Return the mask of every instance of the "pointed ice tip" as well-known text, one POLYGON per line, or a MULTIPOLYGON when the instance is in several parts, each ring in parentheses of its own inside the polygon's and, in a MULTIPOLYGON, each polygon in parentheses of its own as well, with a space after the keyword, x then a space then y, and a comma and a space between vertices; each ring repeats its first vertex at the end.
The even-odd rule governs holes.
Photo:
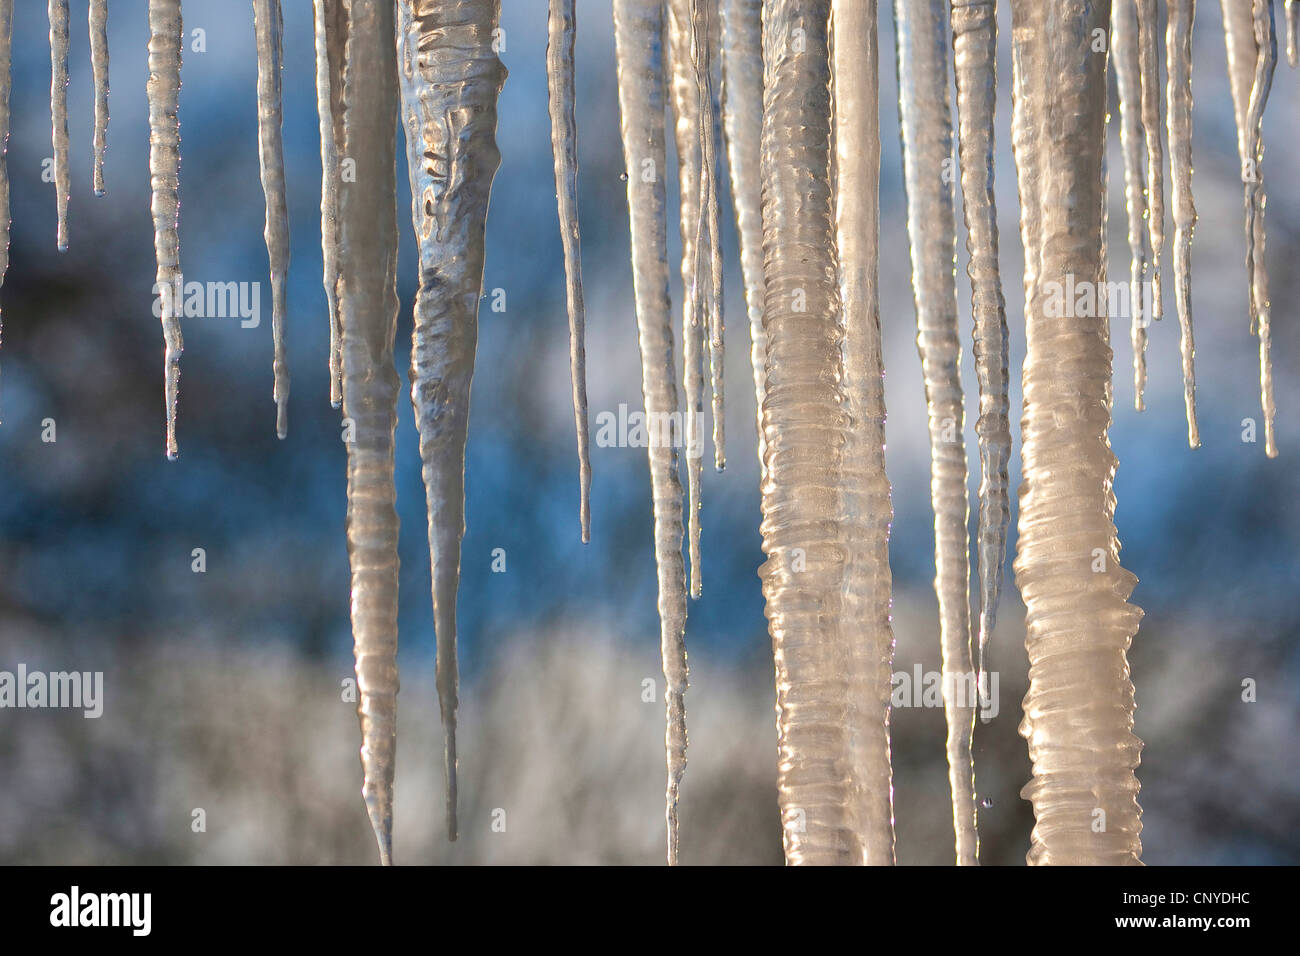
POLYGON ((62 253, 66 253, 69 249, 69 244, 67 240, 62 240, 56 243, 58 252, 62 253))
POLYGON ((392 835, 391 831, 392 823, 391 812, 386 812, 380 808, 376 799, 368 796, 365 801, 372 828, 377 840, 381 865, 386 866, 392 866, 392 835))
POLYGON ((106 195, 106 190, 102 187, 93 189, 93 195, 101 198, 106 195))

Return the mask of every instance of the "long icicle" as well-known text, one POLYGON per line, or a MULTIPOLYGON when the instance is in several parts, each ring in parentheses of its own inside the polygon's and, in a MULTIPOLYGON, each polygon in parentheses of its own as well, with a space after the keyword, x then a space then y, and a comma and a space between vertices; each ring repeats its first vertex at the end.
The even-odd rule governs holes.
MULTIPOLYGON (((662 0, 613 0, 621 132, 627 176, 634 290, 645 413, 653 421, 672 421, 678 413, 677 387, 675 382, 666 231, 664 85, 662 66, 663 20, 662 0)), ((678 802, 680 783, 685 769, 687 741, 684 702, 689 677, 684 636, 687 600, 685 567, 682 554, 682 488, 678 478, 677 436, 660 433, 647 446, 652 493, 661 653, 665 682, 667 786, 666 793, 667 855, 670 866, 678 861, 678 802)))
POLYGON ((1180 326, 1180 346, 1189 447, 1196 448, 1201 445, 1196 413, 1194 357, 1195 351, 1190 293, 1190 252, 1197 216, 1192 193, 1192 39, 1196 0, 1169 0, 1166 35, 1168 137, 1171 162, 1172 215, 1175 228, 1173 252, 1176 304, 1180 326))
POLYGON ((1144 392, 1147 379, 1146 358, 1149 317, 1144 296, 1147 267, 1144 222, 1146 215, 1146 191, 1144 183, 1139 51, 1134 0, 1113 0, 1110 29, 1111 55, 1119 101, 1121 146, 1123 158, 1130 266, 1130 335, 1133 353, 1134 408, 1139 411, 1145 409, 1144 392))
POLYGON ((1111 372, 1106 315, 1065 319, 1045 313, 1046 292, 1069 281, 1104 282, 1103 228, 1106 58, 1093 51, 1093 35, 1109 23, 1109 1, 1072 0, 1057 7, 1034 0, 1012 0, 1015 79, 1013 135, 1022 205, 1022 235, 1026 240, 1026 325, 1028 350, 1024 370, 1023 465, 1016 578, 1026 605, 1030 680, 1020 731, 1028 741, 1034 776, 1021 793, 1033 803, 1036 820, 1028 860, 1031 864, 1138 863, 1140 858, 1140 815, 1135 774, 1141 743, 1133 734, 1133 692, 1126 655, 1142 612, 1126 601, 1137 579, 1120 566, 1113 518, 1115 458, 1109 446, 1111 372))
POLYGON ((257 76, 259 163, 266 210, 264 237, 268 252, 272 293, 273 365, 274 380, 273 399, 277 407, 276 432, 280 439, 287 438, 287 416, 289 380, 284 337, 287 279, 289 263, 289 233, 283 153, 281 80, 283 23, 280 0, 253 0, 258 71, 257 76))
POLYGON ((1157 0, 1136 0, 1138 26, 1140 110, 1146 150, 1147 230, 1150 248, 1151 318, 1158 320, 1163 317, 1161 262, 1164 240, 1164 160, 1161 139, 1159 65, 1159 37, 1157 0))
POLYGON ((697 599, 702 593, 701 547, 701 486, 704 440, 700 423, 704 409, 705 378, 703 373, 710 308, 709 273, 705 273, 705 248, 711 234, 705 225, 704 142, 709 134, 705 128, 700 86, 696 24, 694 16, 695 0, 668 0, 669 56, 675 136, 679 169, 679 198, 683 307, 682 311, 686 449, 689 500, 688 523, 688 550, 690 561, 690 594, 697 599))
POLYGON ((383 865, 392 863, 392 828, 398 677, 396 662, 399 570, 398 543, 399 520, 395 509, 394 438, 399 381, 394 355, 398 302, 396 290, 397 248, 395 158, 398 101, 394 13, 392 0, 345 0, 346 42, 342 82, 342 154, 355 161, 355 177, 343 177, 339 185, 339 301, 341 317, 344 433, 348 452, 347 532, 351 577, 351 613, 362 741, 363 795, 383 865))
POLYGON ((581 539, 586 544, 590 539, 590 501, 591 467, 590 463, 585 345, 585 313, 582 281, 577 189, 576 103, 574 53, 576 25, 574 0, 550 0, 547 56, 548 97, 558 210, 566 276, 566 299, 569 325, 571 374, 579 466, 581 539))
POLYGON ((107 141, 107 131, 109 120, 109 55, 107 31, 108 0, 90 0, 88 11, 88 20, 94 93, 94 122, 93 145, 94 156, 93 179, 93 191, 96 196, 102 196, 106 193, 103 170, 107 141))
POLYGON ((48 0, 49 37, 51 52, 51 108, 53 159, 56 194, 57 222, 57 246, 60 252, 68 250, 68 205, 70 193, 69 144, 67 107, 69 40, 69 0, 48 0))
POLYGON ((833 0, 831 17, 835 155, 834 202, 844 334, 844 399, 848 417, 841 485, 844 513, 838 542, 847 557, 841 594, 853 683, 848 693, 852 709, 851 745, 855 824, 865 865, 889 865, 895 862, 889 729, 894 641, 891 623, 892 581, 888 552, 892 514, 891 488, 885 467, 885 411, 878 280, 879 216, 879 60, 876 0, 833 0))
MULTIPOLYGON (((12 87, 11 65, 12 55, 12 30, 13 0, 0 0, 0 289, 2 289, 9 262, 10 230, 10 189, 7 158, 10 127, 10 102, 12 87)), ((3 313, 0 309, 0 334, 3 328, 2 319, 3 313)))
POLYGON ((754 381, 760 469, 764 460, 765 441, 762 432, 766 344, 762 323, 764 292, 761 207, 760 152, 762 97, 761 0, 723 0, 723 113, 733 204, 740 245, 740 259, 751 341, 750 355, 754 381))
POLYGON ((458 680, 456 636, 456 604, 465 521, 464 467, 471 391, 483 279, 485 227, 492 184, 501 159, 496 143, 496 103, 507 73, 496 53, 500 0, 399 0, 403 114, 411 179, 413 224, 419 248, 420 280, 415 302, 411 370, 411 394, 418 431, 427 509, 437 647, 437 687, 445 738, 446 814, 449 840, 457 838, 456 735, 458 680))
POLYGON ((179 96, 183 33, 180 0, 149 0, 148 18, 150 30, 147 93, 149 107, 151 203, 157 264, 156 283, 161 305, 161 322, 165 341, 164 364, 166 432, 166 452, 169 459, 177 459, 176 420, 179 383, 179 365, 183 347, 179 298, 181 279, 179 256, 179 96))
POLYGON ((842 627, 842 590, 846 558, 839 546, 841 454, 847 428, 841 380, 843 340, 835 255, 832 199, 829 187, 830 153, 829 26, 830 0, 765 0, 763 10, 764 102, 762 134, 763 228, 765 287, 764 326, 767 337, 766 394, 763 409, 767 456, 760 523, 766 560, 760 569, 774 654, 778 723, 778 792, 786 860, 792 864, 856 863, 862 860, 852 776, 852 660, 842 627))
POLYGON ((321 223, 323 265, 323 283, 326 291, 329 328, 329 370, 331 405, 341 407, 342 397, 339 309, 337 297, 338 267, 338 226, 339 150, 341 134, 342 66, 343 48, 346 38, 342 0, 314 0, 314 21, 317 105, 320 131, 322 168, 321 223))
POLYGON ((695 63, 700 101, 702 157, 701 201, 704 214, 703 224, 708 234, 709 265, 708 344, 715 471, 725 470, 726 456, 725 423, 725 350, 723 304, 723 262, 719 218, 717 155, 721 145, 720 111, 713 92, 714 45, 720 43, 720 26, 715 15, 716 0, 704 4, 702 16, 698 0, 693 0, 695 63))
POLYGON ((1269 96, 1276 62, 1276 45, 1272 0, 1253 0, 1253 32, 1257 53, 1254 76, 1247 108, 1247 152, 1254 175, 1247 180, 1245 190, 1247 245, 1247 262, 1251 287, 1252 326, 1257 331, 1259 346, 1261 405, 1264 421, 1266 455, 1271 458, 1277 456, 1274 422, 1276 412, 1273 394, 1271 358, 1271 310, 1265 261, 1265 242, 1264 219, 1265 197, 1262 182, 1263 145, 1262 132, 1263 113, 1269 96))
POLYGON ((941 172, 953 155, 953 133, 948 104, 948 7, 945 0, 894 0, 905 186, 918 337, 929 417, 931 461, 931 498, 934 515, 936 590, 939 605, 943 692, 948 729, 947 750, 958 863, 975 864, 978 850, 971 747, 976 704, 971 656, 967 475, 955 276, 956 233, 953 188, 941 172))
POLYGON ((1011 447, 1008 389, 1008 331, 998 261, 999 240, 994 195, 994 120, 996 101, 996 61, 997 29, 995 0, 954 0, 951 7, 958 124, 959 164, 969 260, 966 268, 971 281, 974 330, 973 352, 979 388, 980 411, 976 426, 981 466, 981 478, 977 544, 980 593, 978 638, 977 685, 982 695, 988 695, 986 651, 993 630, 1004 570, 1009 515, 1008 469, 1011 447))

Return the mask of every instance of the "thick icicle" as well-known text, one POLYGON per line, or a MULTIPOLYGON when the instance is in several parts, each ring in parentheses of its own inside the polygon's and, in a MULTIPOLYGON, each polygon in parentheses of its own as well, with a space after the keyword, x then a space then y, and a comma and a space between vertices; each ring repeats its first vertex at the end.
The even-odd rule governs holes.
POLYGON ((149 105, 151 202, 157 267, 156 282, 161 302, 161 320, 165 343, 164 364, 165 385, 166 451, 169 458, 177 458, 176 422, 180 361, 183 345, 178 299, 181 280, 178 227, 179 209, 179 98, 182 38, 181 0, 149 0, 148 18, 151 36, 149 43, 147 95, 149 105))
POLYGON ((257 80, 259 157, 262 187, 265 195, 266 215, 264 236, 268 251, 272 291, 273 365, 274 376, 273 397, 277 407, 276 431, 280 439, 287 437, 287 417, 289 378, 284 342, 285 306, 289 257, 289 234, 283 154, 281 81, 283 24, 280 0, 253 0, 258 71, 257 80))
MULTIPOLYGON (((634 290, 645 411, 651 421, 670 422, 679 414, 675 380, 666 233, 664 86, 662 63, 663 19, 662 0, 613 0, 621 129, 627 176, 634 290)), ((682 552, 682 488, 678 478, 676 436, 659 431, 647 445, 652 495, 662 665, 665 678, 667 784, 666 803, 668 862, 675 865, 678 855, 678 802, 680 783, 685 768, 687 742, 684 701, 688 675, 684 634, 686 615, 686 575, 682 552)))
POLYGON ((706 225, 708 188, 706 179, 714 170, 706 168, 705 141, 711 139, 712 126, 704 109, 702 47, 695 12, 696 0, 668 0, 669 55, 675 135, 679 166, 680 232, 682 251, 684 388, 686 399, 685 429, 689 503, 688 522, 691 596, 698 598, 703 590, 700 553, 701 485, 704 440, 700 423, 703 414, 705 383, 703 371, 713 295, 711 273, 705 271, 706 254, 713 231, 706 225))
POLYGON ((1103 167, 1106 109, 1105 58, 1093 51, 1093 34, 1107 25, 1110 3, 1075 0, 1056 5, 1033 0, 1012 0, 1015 79, 1013 135, 1022 207, 1021 232, 1026 241, 1026 324, 1028 350, 1024 368, 1023 464, 1016 577, 1027 608, 1027 646, 1031 666, 1021 731, 1028 741, 1034 777, 1021 794, 1032 802, 1036 818, 1029 863, 1138 863, 1140 855, 1140 815, 1135 774, 1141 743, 1133 734, 1133 690, 1125 657, 1142 612, 1126 601, 1137 579, 1120 566, 1113 518, 1115 458, 1109 446, 1111 371, 1107 316, 1060 317, 1044 314, 1047 292, 1068 282, 1104 282, 1104 210, 1103 167))
POLYGON ((852 688, 856 681, 842 613, 846 556, 839 545, 842 510, 839 488, 847 422, 841 380, 845 334, 841 323, 832 202, 829 186, 830 150, 829 29, 830 0, 765 0, 763 10, 764 100, 762 135, 762 200, 765 285, 764 327, 767 337, 766 390, 763 412, 767 459, 762 494, 762 536, 766 559, 760 570, 774 652, 778 722, 778 795, 788 864, 852 863, 862 861, 853 775, 852 688))
POLYGON ((339 184, 339 301, 342 337, 344 438, 348 440, 347 532, 351 577, 351 612, 362 740, 363 795, 384 865, 392 862, 393 779, 396 742, 398 561, 398 517, 395 509, 394 438, 399 381, 394 358, 397 313, 396 272, 397 248, 395 159, 398 100, 394 12, 392 0, 345 0, 346 40, 341 92, 342 116, 340 151, 355 162, 356 177, 344 177, 339 184))
POLYGON ((740 245, 740 258, 751 340, 751 362, 754 380, 760 469, 765 456, 762 423, 766 347, 762 323, 764 293, 760 171, 759 167, 762 102, 761 0, 723 0, 723 113, 734 210, 740 245))
POLYGON ((337 288, 339 275, 338 258, 338 208, 340 127, 342 118, 342 61, 346 36, 342 0, 314 0, 314 18, 317 104, 321 144, 322 175, 321 220, 323 275, 330 329, 329 366, 331 404, 337 408, 342 401, 340 334, 337 288))
POLYGON ((975 363, 979 387, 980 411, 976 426, 981 465, 980 502, 977 537, 980 590, 977 685, 986 694, 986 649, 994 627, 1003 574, 1009 521, 1008 468, 1011 446, 1008 389, 1008 332, 998 262, 999 239, 994 198, 994 120, 996 100, 996 3, 992 0, 952 0, 954 67, 957 92, 958 136, 964 218, 967 230, 968 272, 971 281, 975 363))
POLYGON ((1150 247, 1151 317, 1158 320, 1163 317, 1161 263, 1164 238, 1164 217, 1163 154, 1161 138, 1159 66, 1159 38, 1157 0, 1136 0, 1138 26, 1139 72, 1141 119, 1146 148, 1147 228, 1150 247))
POLYGON ((931 498, 934 515, 936 588, 939 606, 944 702, 948 728, 947 748, 958 863, 975 864, 978 850, 971 743, 976 706, 975 681, 971 659, 967 475, 955 275, 956 233, 953 188, 942 172, 954 153, 948 91, 948 10, 946 0, 895 0, 904 178, 918 336, 928 409, 931 458, 931 498))
POLYGON ((103 196, 106 192, 104 183, 103 168, 109 119, 108 94, 109 54, 107 32, 107 20, 108 0, 89 0, 88 19, 95 104, 93 144, 94 155, 93 188, 95 196, 103 196))
POLYGON ((889 730, 894 639, 891 624, 892 581, 888 553, 892 508, 890 484, 885 469, 885 412, 879 306, 878 266, 880 153, 877 12, 876 0, 833 0, 831 17, 835 156, 834 202, 844 334, 844 399, 848 417, 842 469, 843 518, 839 524, 839 545, 847 560, 841 594, 851 665, 851 754, 855 823, 865 865, 894 863, 892 781, 889 730))
POLYGON ((1262 175, 1262 152, 1261 123, 1276 59, 1276 44, 1273 31, 1271 3, 1266 0, 1245 1, 1221 0, 1229 78, 1237 129, 1237 141, 1245 199, 1246 260, 1251 331, 1259 337, 1261 392, 1261 403, 1264 415, 1266 454, 1271 458, 1277 454, 1273 430, 1274 410, 1271 373, 1268 277, 1265 262, 1265 238, 1263 214, 1266 198, 1262 175))
POLYGON ((1189 447, 1195 448, 1200 446, 1195 400, 1194 342, 1190 293, 1190 249, 1197 219, 1192 193, 1192 37, 1196 0, 1169 0, 1166 36, 1168 82, 1167 91, 1167 115, 1172 187, 1172 216, 1175 227, 1173 254, 1176 305, 1180 324, 1180 344, 1189 447))
POLYGON ((1113 0, 1110 30, 1112 63, 1116 78, 1121 125, 1120 133, 1123 158, 1130 266, 1130 284, 1131 338, 1133 355, 1134 407, 1140 411, 1144 409, 1144 392, 1147 376, 1145 355, 1147 347, 1149 315, 1143 304, 1147 267, 1145 248, 1144 220, 1146 215, 1146 194, 1142 164, 1140 64, 1134 0, 1113 0))
POLYGON ((415 302, 411 370, 411 394, 418 431, 427 509, 437 650, 437 685, 445 738, 446 810, 449 839, 456 839, 456 732, 458 677, 456 650, 456 603, 464 529, 464 471, 469 409, 483 278, 485 225, 493 179, 501 161, 495 138, 497 121, 496 102, 507 72, 495 52, 500 0, 399 0, 402 102, 411 183, 413 224, 419 249, 420 280, 415 302))
POLYGON ((10 228, 10 189, 7 165, 8 140, 10 129, 10 99, 12 87, 11 69, 13 0, 0 0, 0 287, 2 289, 9 262, 10 228))
POLYGON ((51 105, 53 160, 56 194, 57 222, 57 248, 62 252, 68 249, 68 203, 70 194, 69 145, 67 106, 69 39, 69 0, 48 0, 49 37, 51 52, 51 105))
POLYGON ((591 476, 585 355, 585 312, 581 271, 580 238, 577 193, 577 145, 576 140, 574 50, 576 29, 574 0, 550 0, 547 56, 548 98, 555 169, 557 204, 566 273, 566 299, 569 324, 571 377, 579 462, 581 539, 585 544, 590 538, 590 492, 591 476))

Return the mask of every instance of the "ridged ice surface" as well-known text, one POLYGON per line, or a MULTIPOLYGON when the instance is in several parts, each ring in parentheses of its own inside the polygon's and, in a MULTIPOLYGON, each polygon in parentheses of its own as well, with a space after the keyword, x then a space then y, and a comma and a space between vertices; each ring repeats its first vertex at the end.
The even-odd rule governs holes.
POLYGON ((577 141, 574 54, 576 25, 574 0, 550 0, 547 55, 548 98, 557 200, 566 276, 566 300, 569 325, 571 375, 579 467, 581 540, 585 543, 590 540, 590 487, 591 481, 585 351, 585 313, 582 281, 577 191, 577 141))
POLYGON ((979 416, 975 425, 981 465, 977 543, 980 605, 977 636, 979 688, 985 687, 987 645, 994 628, 1004 569, 1009 519, 1008 466, 1011 449, 1008 389, 1008 333, 998 261, 999 238, 994 197, 994 120, 996 101, 997 6, 993 0, 961 0, 952 4, 952 25, 957 104, 959 157, 974 327, 974 357, 979 390, 979 416))
POLYGON ((1022 470, 1016 579, 1026 606, 1030 681, 1020 731, 1027 738, 1034 775, 1021 794, 1032 803, 1036 819, 1028 861, 1033 864, 1119 864, 1140 862, 1140 814, 1135 773, 1142 743, 1132 734, 1134 701, 1126 654, 1142 612, 1127 601, 1137 579, 1119 566, 1112 483, 1117 462, 1110 448, 1111 357, 1106 316, 1063 319, 1044 314, 1044 284, 1104 280, 1104 212, 1103 165, 1106 112, 1106 58, 1092 51, 1093 32, 1107 27, 1109 3, 1072 0, 1053 6, 1034 0, 1013 0, 1014 96, 1013 134, 1026 244, 1026 359, 1023 371, 1022 470))
POLYGON ((1197 219, 1192 192, 1192 40, 1196 0, 1168 0, 1166 39, 1168 81, 1167 88, 1167 120, 1171 170, 1172 216, 1174 227, 1173 258, 1176 307, 1180 325, 1180 349, 1189 447, 1196 448, 1201 446, 1196 412, 1194 356, 1195 351, 1190 293, 1191 245, 1197 219))
POLYGON ((283 22, 279 0, 253 0, 258 71, 257 78, 257 106, 260 174, 266 203, 265 239, 269 257, 272 296, 273 362, 273 399, 277 407, 276 430, 279 438, 286 438, 289 379, 284 337, 287 278, 289 263, 289 233, 283 152, 281 79, 283 22))
POLYGON ((778 795, 788 864, 855 863, 864 857, 856 822, 852 760, 852 658, 842 623, 846 556, 840 548, 841 495, 839 489, 847 426, 841 377, 843 348, 832 201, 828 180, 830 164, 829 1, 765 0, 763 11, 764 101, 762 134, 763 238, 766 290, 763 322, 767 338, 766 393, 763 409, 767 461, 762 491, 762 539, 766 560, 760 568, 775 661, 778 720, 778 795))
POLYGON ((107 32, 107 18, 108 0, 90 0, 88 11, 88 22, 94 91, 93 174, 93 191, 96 196, 102 196, 106 193, 103 172, 109 117, 108 97, 109 93, 109 54, 107 32))
POLYGON ((1134 0, 1113 0, 1110 30, 1110 57, 1115 74, 1118 97, 1127 218, 1127 234, 1130 257, 1130 284, 1131 338, 1133 355, 1134 407, 1140 411, 1145 408, 1144 394, 1147 375, 1145 358, 1148 339, 1147 323, 1151 317, 1144 308, 1144 286, 1147 274, 1145 220, 1146 216, 1146 197, 1143 154, 1139 48, 1134 0))
POLYGON ((182 38, 181 0, 149 0, 148 17, 150 32, 148 51, 149 78, 147 83, 150 135, 149 163, 152 198, 151 202, 157 270, 156 282, 162 291, 161 321, 164 338, 164 391, 166 426, 166 454, 171 459, 177 458, 176 422, 179 380, 179 364, 183 346, 181 323, 174 291, 181 277, 179 254, 179 171, 180 155, 179 98, 182 38))
POLYGON ((1158 8, 1156 0, 1136 0, 1138 28, 1140 112, 1146 150, 1147 232, 1150 249, 1151 317, 1158 320, 1163 317, 1161 268, 1164 239, 1164 159, 1161 139, 1158 8))
POLYGON ((456 730, 458 682, 456 647, 456 605, 464 529, 464 471, 469 409, 483 278, 485 227, 492 182, 501 160, 496 143, 497 98, 507 74, 493 47, 499 18, 499 0, 398 0, 402 109, 411 181, 413 225, 419 250, 419 284, 414 307, 414 326, 410 378, 426 498, 437 650, 437 686, 445 738, 446 812, 449 839, 456 837, 456 730))
POLYGON ((60 252, 68 250, 68 205, 70 193, 69 148, 67 105, 69 38, 69 0, 48 0, 49 37, 51 52, 51 106, 53 161, 56 195, 57 223, 57 246, 60 252))
POLYGON ((976 863, 977 843, 971 747, 975 710, 972 695, 958 696, 959 683, 972 673, 970 620, 967 473, 955 276, 955 217, 952 179, 937 174, 953 156, 953 133, 948 100, 949 53, 948 12, 946 0, 894 0, 907 220, 918 336, 928 412, 931 459, 931 500, 934 514, 936 593, 938 598, 945 713, 948 724, 947 750, 958 863, 976 863))
POLYGON ((861 848, 861 863, 886 866, 894 862, 892 779, 889 729, 894 641, 891 623, 892 577, 887 556, 892 512, 891 490, 885 467, 885 411, 879 305, 879 173, 880 163, 877 7, 875 0, 833 0, 831 17, 834 114, 834 208, 843 332, 843 396, 847 418, 841 473, 842 514, 837 547, 846 557, 841 593, 845 639, 850 660, 848 700, 851 705, 850 745, 854 825, 861 848))
POLYGON ((394 482, 394 434, 399 380, 394 359, 397 312, 396 273, 397 247, 395 159, 398 96, 394 11, 392 0, 345 0, 346 42, 341 92, 342 120, 339 153, 355 161, 356 178, 344 177, 339 184, 339 303, 341 319, 343 422, 355 429, 348 442, 347 537, 351 574, 351 613, 362 741, 363 795, 384 864, 391 863, 397 689, 398 531, 394 482))
MULTIPOLYGON (((674 416, 678 409, 673 351, 666 227, 666 192, 663 173, 666 161, 665 96, 663 66, 663 12, 661 0, 613 0, 621 131, 627 177, 633 277, 644 407, 647 415, 674 416)), ((688 677, 684 632, 686 617, 686 575, 682 552, 683 518, 676 445, 672 440, 648 443, 648 453, 652 495, 661 654, 665 681, 667 787, 666 794, 667 854, 670 865, 678 860, 678 804, 680 783, 685 769, 687 743, 684 700, 688 677)))
POLYGON ((723 114, 732 197, 740 248, 740 259, 751 344, 750 353, 756 399, 759 462, 762 466, 765 445, 762 428, 766 344, 762 323, 764 292, 761 207, 760 144, 762 109, 762 73, 761 22, 762 0, 722 0, 723 114))
POLYGON ((329 328, 329 371, 331 404, 338 408, 342 401, 340 333, 337 292, 339 275, 338 256, 338 194, 340 170, 339 142, 341 137, 342 107, 342 74, 346 37, 346 16, 341 0, 314 0, 315 75, 322 161, 321 223, 323 266, 323 282, 326 293, 329 328))

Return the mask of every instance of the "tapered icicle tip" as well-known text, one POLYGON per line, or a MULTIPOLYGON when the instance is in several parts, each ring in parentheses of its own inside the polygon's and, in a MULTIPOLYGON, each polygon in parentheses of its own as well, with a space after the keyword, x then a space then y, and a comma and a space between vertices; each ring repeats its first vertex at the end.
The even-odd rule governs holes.
POLYGON ((458 835, 458 785, 456 731, 456 720, 454 712, 445 726, 444 737, 444 768, 446 781, 445 796, 445 820, 448 842, 456 842, 458 835))
POLYGON ((368 814, 377 842, 381 865, 392 866, 392 816, 391 795, 370 794, 363 792, 368 814))

